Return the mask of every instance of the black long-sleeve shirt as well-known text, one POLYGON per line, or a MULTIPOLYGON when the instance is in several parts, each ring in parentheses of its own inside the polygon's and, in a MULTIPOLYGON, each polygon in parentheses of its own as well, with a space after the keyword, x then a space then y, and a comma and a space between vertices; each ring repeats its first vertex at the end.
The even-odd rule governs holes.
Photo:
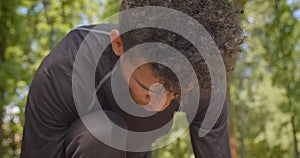
MULTIPOLYGON (((51 158, 64 157, 64 141, 66 133, 71 124, 80 118, 75 105, 72 90, 72 72, 77 52, 86 37, 95 26, 85 26, 71 31, 51 52, 43 61, 36 73, 32 82, 27 100, 25 116, 25 121, 22 146, 21 157, 49 157, 51 158)), ((203 157, 208 158, 226 158, 230 157, 230 152, 226 122, 227 118, 227 110, 225 105, 218 120, 211 131, 204 137, 199 137, 198 132, 206 113, 209 103, 209 97, 201 97, 196 116, 191 121, 190 128, 190 132, 194 153, 197 158, 203 157)), ((97 95, 103 109, 112 111, 120 115, 126 121, 129 130, 136 131, 147 131, 156 129, 164 125, 171 120, 178 109, 178 105, 173 102, 167 109, 152 116, 142 118, 130 115, 125 112, 116 104, 111 91, 111 82, 105 82, 99 93, 97 95)), ((111 46, 108 46, 99 61, 95 75, 95 84, 97 84, 105 75, 111 71, 119 58, 113 54, 111 46)), ((103 41, 110 42, 109 34, 112 29, 117 28, 117 26, 108 24, 101 24, 93 34, 98 47, 104 47, 103 41)))

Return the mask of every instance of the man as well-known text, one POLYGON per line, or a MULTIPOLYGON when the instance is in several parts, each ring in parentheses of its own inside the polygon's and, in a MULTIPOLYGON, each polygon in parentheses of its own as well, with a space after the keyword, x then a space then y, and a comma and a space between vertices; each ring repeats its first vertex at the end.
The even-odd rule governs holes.
MULTIPOLYGON (((139 117, 129 114, 117 104, 112 92, 112 87, 109 76, 107 81, 101 82, 113 69, 120 57, 122 57, 126 51, 135 46, 142 43, 155 41, 165 43, 183 52, 189 52, 191 56, 195 50, 191 44, 180 36, 162 29, 157 29, 149 28, 141 29, 122 35, 118 32, 118 27, 114 25, 104 24, 96 26, 87 26, 75 29, 68 34, 52 51, 44 60, 35 75, 30 90, 27 101, 21 157, 27 158, 38 157, 129 157, 138 158, 151 157, 151 150, 135 152, 117 149, 97 139, 86 126, 85 122, 97 122, 98 126, 94 130, 114 140, 116 128, 103 128, 101 120, 94 120, 99 111, 91 110, 82 115, 78 113, 72 89, 72 75, 77 53, 87 36, 93 31, 98 33, 92 37, 94 44, 90 47, 97 47, 102 48, 106 46, 102 43, 112 42, 105 50, 98 63, 95 75, 95 82, 96 86, 101 83, 97 96, 102 109, 107 117, 113 122, 122 128, 137 132, 145 132, 157 129, 165 125, 172 120, 174 114, 179 108, 180 96, 179 98, 180 90, 177 78, 168 68, 160 64, 150 63, 144 64, 135 69, 129 77, 128 85, 131 97, 139 106, 140 111, 150 111, 158 112, 153 115, 146 117, 139 117), (158 88, 162 86, 166 89, 163 102, 153 102, 153 97, 150 95, 155 93, 155 88, 152 87, 158 83, 158 88)), ((226 105, 222 110, 220 116, 210 132, 204 137, 199 137, 198 133, 209 105, 210 97, 210 87, 205 87, 207 80, 200 81, 201 97, 197 109, 195 118, 189 118, 191 138, 195 156, 198 157, 230 157, 230 153, 226 121, 227 117, 226 105)), ((121 10, 142 6, 153 6, 176 7, 180 5, 183 12, 190 9, 191 5, 184 6, 185 2, 178 1, 141 1, 123 0, 121 6, 121 10)), ((122 136, 117 139, 126 146, 128 141, 134 139, 133 137, 122 136)), ((207 69, 206 65, 201 67, 200 56, 199 59, 193 59, 195 68, 207 69)), ((123 72, 133 63, 125 61, 121 71, 123 72)), ((149 143, 154 141, 158 137, 156 136, 147 141, 145 146, 152 146, 149 143)), ((135 147, 144 146, 143 142, 136 141, 135 147)), ((195 6, 194 10, 199 10, 201 6, 195 6)), ((120 19, 120 29, 122 29, 122 19, 120 19)), ((85 87, 83 84, 80 90, 84 91, 85 87)), ((145 60, 142 58, 137 58, 133 60, 145 60)), ((201 72, 198 72, 197 76, 202 76, 201 72)), ((89 105, 80 105, 84 107, 89 105)), ((166 134, 162 133, 159 136, 166 134)), ((125 76, 118 76, 121 78, 125 76)))

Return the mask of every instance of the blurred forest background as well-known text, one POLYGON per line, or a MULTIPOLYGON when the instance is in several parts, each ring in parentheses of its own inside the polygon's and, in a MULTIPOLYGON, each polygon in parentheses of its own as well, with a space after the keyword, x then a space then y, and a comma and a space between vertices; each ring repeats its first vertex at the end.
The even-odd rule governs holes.
MULTIPOLYGON (((235 5, 244 10, 241 22, 246 39, 242 46, 242 50, 238 57, 230 89, 230 101, 229 129, 233 158, 239 157, 244 158, 300 158, 299 152, 300 148, 300 57, 300 0, 232 0, 235 5)), ((24 122, 24 112, 27 94, 34 74, 42 60, 57 43, 72 29, 79 26, 90 24, 97 24, 107 17, 117 12, 120 1, 118 0, 1 0, 0 5, 0 116, 0 143, 0 157, 19 157, 22 137, 22 126, 24 122)), ((189 135, 187 131, 184 136, 167 146, 152 153, 154 158, 162 157, 189 158, 193 156, 189 135)), ((116 18, 106 22, 117 22, 116 18)))

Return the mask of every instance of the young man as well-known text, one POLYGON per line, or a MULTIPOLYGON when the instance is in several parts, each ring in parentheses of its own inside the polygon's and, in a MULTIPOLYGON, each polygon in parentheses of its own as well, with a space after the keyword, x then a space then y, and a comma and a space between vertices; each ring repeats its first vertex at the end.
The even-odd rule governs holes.
MULTIPOLYGON (((87 129, 84 122, 96 122, 99 126, 94 129, 106 137, 116 138, 121 143, 125 144, 134 137, 118 137, 115 133, 115 127, 109 128, 101 124, 101 120, 95 120, 95 116, 100 113, 94 112, 88 112, 83 116, 78 114, 72 87, 72 73, 77 53, 89 33, 96 28, 97 35, 90 37, 95 44, 93 46, 101 48, 105 47, 104 43, 112 42, 104 51, 98 63, 95 74, 95 83, 96 85, 111 72, 119 59, 129 49, 139 44, 152 41, 165 43, 181 51, 190 53, 190 59, 194 61, 195 68, 208 69, 200 65, 199 59, 194 59, 191 52, 195 51, 192 44, 176 34, 160 29, 147 28, 137 30, 121 36, 116 25, 103 24, 96 26, 87 26, 75 29, 68 34, 44 60, 35 75, 30 90, 27 101, 21 157, 27 158, 40 157, 115 157, 121 157, 138 158, 151 157, 151 151, 137 152, 122 150, 114 148, 99 140, 87 129)), ((98 100, 101 104, 101 108, 110 120, 122 128, 137 132, 145 132, 157 129, 165 125, 172 120, 174 114, 179 108, 180 95, 180 90, 177 78, 170 70, 162 65, 153 63, 146 63, 135 69, 129 79, 128 86, 131 97, 144 111, 155 111, 155 114, 147 117, 140 117, 129 114, 118 105, 112 93, 112 86, 109 78, 101 84, 103 84, 97 93, 98 100), (158 101, 152 102, 154 98, 150 95, 156 92, 152 85, 158 84, 159 88, 162 84, 166 89, 163 102, 158 101)), ((227 118, 227 114, 226 105, 222 110, 220 116, 210 132, 204 137, 199 137, 198 133, 208 107, 210 99, 210 87, 203 83, 208 81, 207 80, 200 81, 201 96, 195 117, 190 120, 190 128, 191 138, 195 156, 197 157, 209 157, 213 158, 222 157, 230 158, 230 152, 226 122, 227 118)), ((194 5, 188 4, 184 7, 187 2, 175 1, 143 1, 123 0, 121 6, 121 10, 142 6, 149 6, 153 5, 158 6, 180 8, 182 12, 187 12, 191 17, 194 13, 188 12, 192 6, 194 10, 201 10, 201 5, 194 5)), ((149 139, 148 145, 160 136, 166 133, 160 133, 160 135, 149 139)), ((132 64, 128 61, 122 69, 126 72, 126 68, 132 64)), ((136 146, 142 146, 144 142, 140 142, 136 140, 136 146)), ((198 76, 204 75, 196 71, 198 76)), ((84 85, 82 85, 82 91, 84 91, 84 85)), ((139 58, 133 60, 144 60, 139 58)), ((224 5, 229 5, 223 1, 224 5)), ((207 26, 209 22, 205 22, 207 26)))

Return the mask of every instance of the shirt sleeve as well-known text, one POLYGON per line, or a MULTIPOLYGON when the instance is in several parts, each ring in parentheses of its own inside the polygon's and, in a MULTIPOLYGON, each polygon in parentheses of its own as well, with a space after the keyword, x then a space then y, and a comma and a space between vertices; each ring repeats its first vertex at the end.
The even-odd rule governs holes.
POLYGON ((191 143, 192 141, 193 150, 196 158, 229 158, 231 157, 229 141, 228 137, 227 120, 227 109, 226 102, 224 105, 220 115, 217 121, 213 127, 208 134, 203 137, 199 137, 199 132, 200 128, 205 116, 207 109, 209 105, 210 101, 209 99, 201 99, 200 102, 199 107, 197 113, 195 117, 192 121, 190 127, 191 143))

